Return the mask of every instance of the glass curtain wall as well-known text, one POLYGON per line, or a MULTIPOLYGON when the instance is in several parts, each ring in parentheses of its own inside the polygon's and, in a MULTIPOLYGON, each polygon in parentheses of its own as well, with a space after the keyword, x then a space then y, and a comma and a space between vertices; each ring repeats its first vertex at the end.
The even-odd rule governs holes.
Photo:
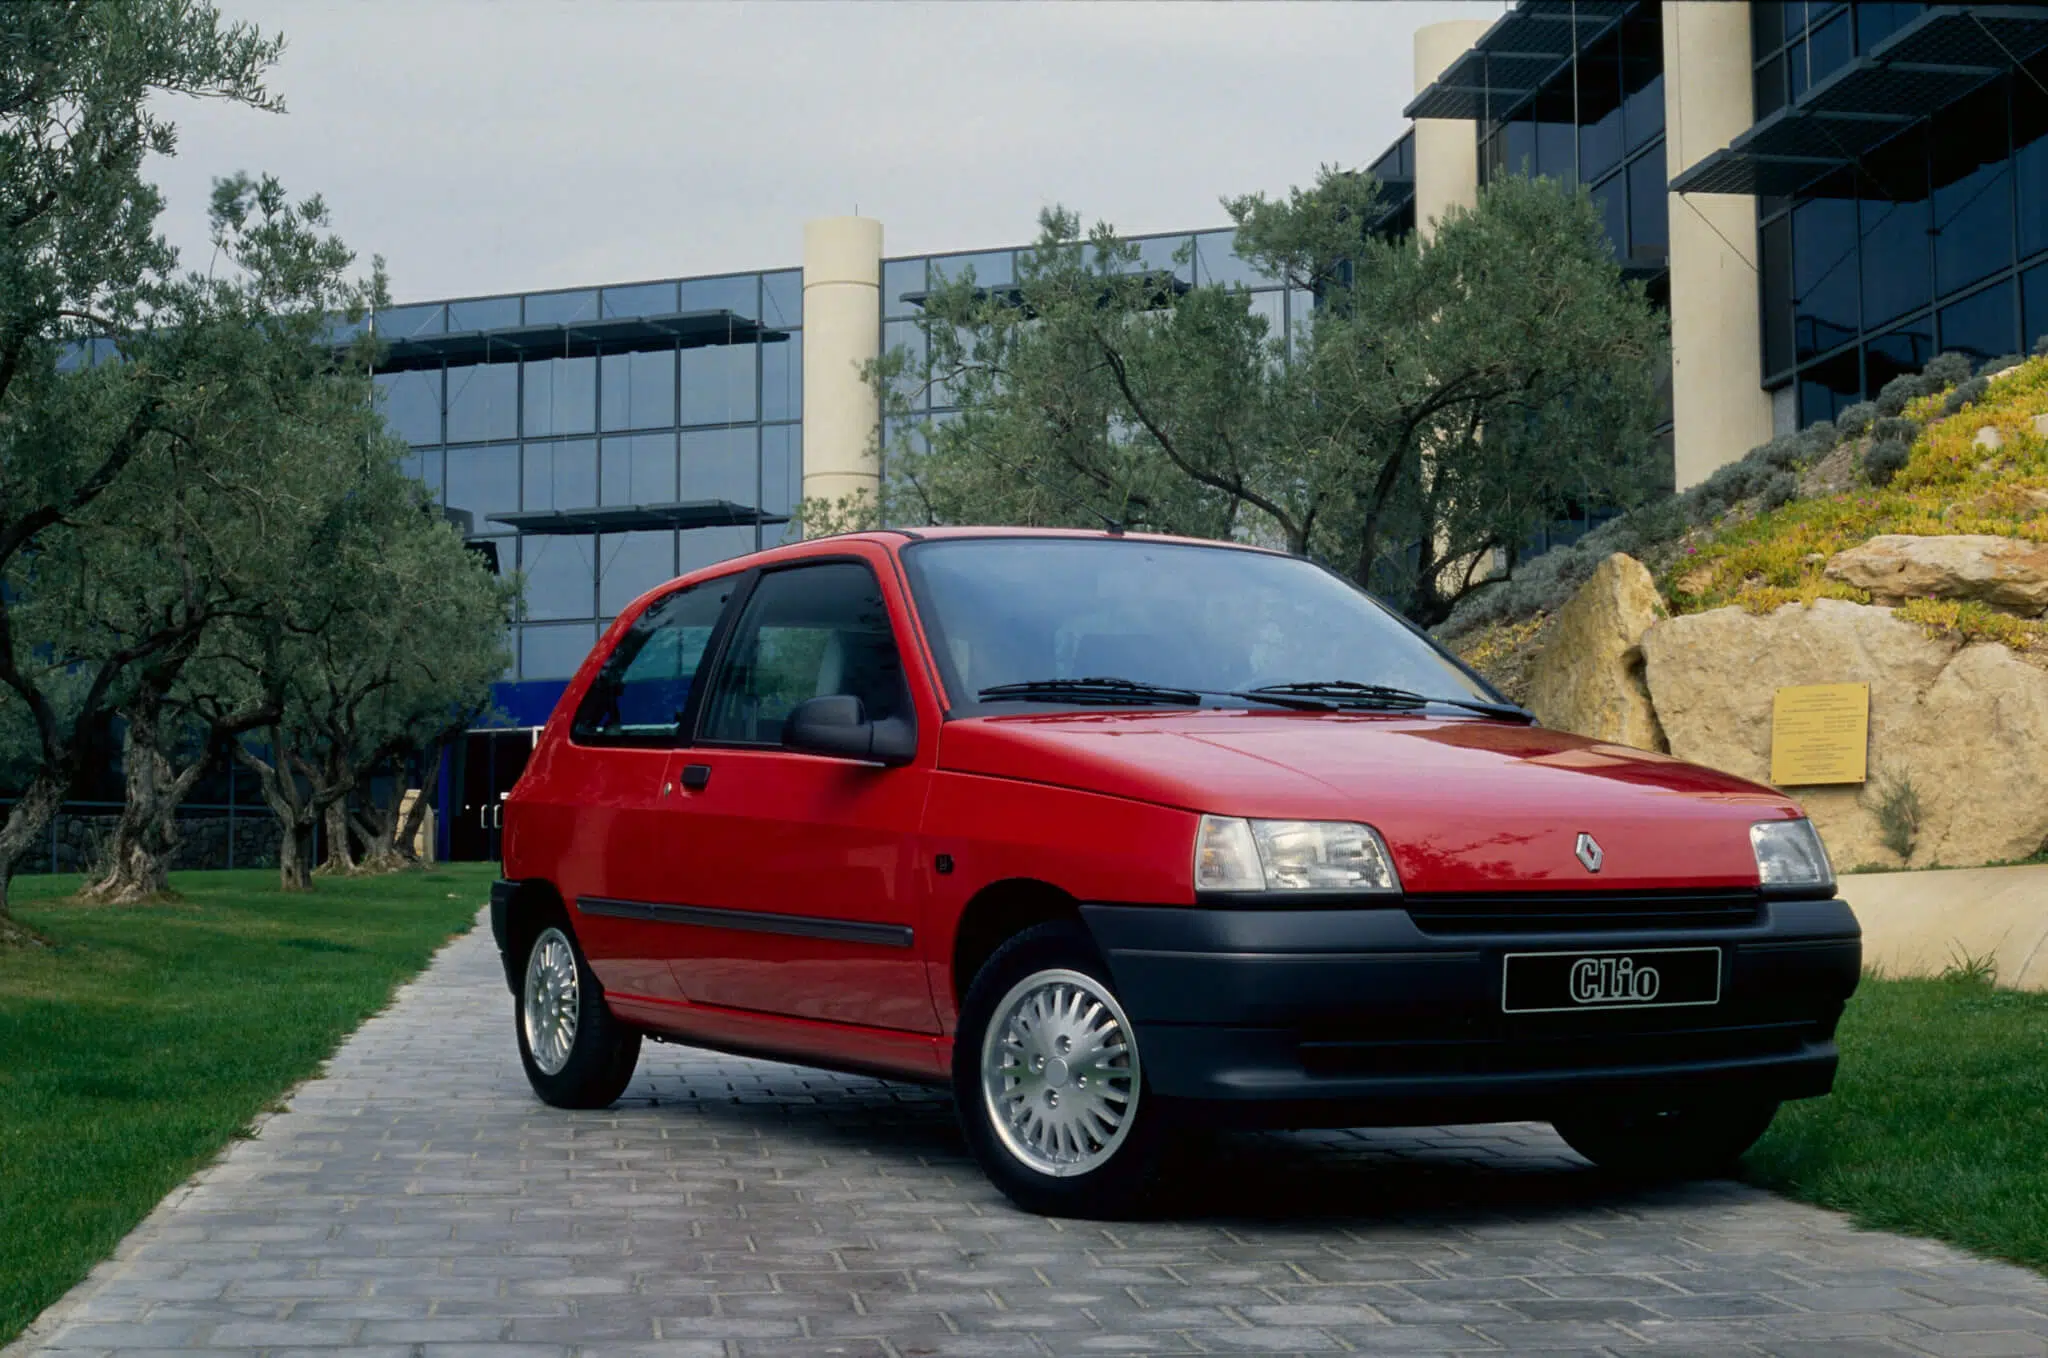
POLYGON ((472 537, 494 543, 501 567, 527 575, 527 616, 515 629, 512 680, 558 681, 569 677, 608 620, 640 593, 673 576, 783 540, 779 526, 555 535, 516 532, 492 518, 504 513, 722 500, 787 515, 801 492, 801 271, 784 270, 387 308, 375 320, 380 334, 391 340, 471 335, 486 359, 379 373, 376 380, 392 430, 414 446, 407 465, 446 507, 468 513, 472 537), (699 330, 708 315, 712 328, 681 340, 651 327, 591 344, 564 330, 560 355, 535 349, 533 327, 608 323, 660 316, 699 330), (505 331, 502 355, 490 343, 505 331))
MULTIPOLYGON (((1018 248, 885 259, 882 274, 882 351, 902 347, 914 358, 901 388, 915 418, 930 416, 942 421, 960 408, 942 379, 936 379, 923 364, 927 346, 919 321, 922 311, 916 300, 937 283, 956 280, 971 267, 977 286, 998 289, 1015 284, 1018 248)), ((1308 321, 1313 305, 1312 293, 1285 288, 1284 283, 1261 274, 1234 252, 1235 230, 1130 237, 1140 252, 1140 268, 1172 273, 1190 285, 1219 284, 1246 288, 1251 308, 1267 319, 1269 336, 1292 338, 1308 321)), ((884 430, 884 449, 892 445, 896 430, 884 430)))
MULTIPOLYGON (((1572 187, 1584 186, 1602 222, 1610 250, 1627 275, 1643 282, 1654 304, 1669 305, 1669 236, 1661 5, 1649 0, 1631 6, 1617 21, 1581 19, 1573 53, 1532 91, 1503 92, 1491 115, 1477 121, 1481 184, 1509 175, 1552 178, 1572 187)), ((1614 514, 1606 506, 1590 504, 1537 532, 1521 551, 1523 559, 1576 540, 1614 514)), ((1655 435, 1658 464, 1672 466, 1673 437, 1669 373, 1658 385, 1663 414, 1655 435)))
MULTIPOLYGON (((1939 111, 1796 197, 1761 200, 1760 236, 1766 387, 1794 386, 1802 426, 1877 392, 1893 377, 1918 370, 1936 353, 1955 350, 1977 361, 2025 351, 2048 327, 2048 55, 1939 111)), ((1858 50, 1880 40, 1921 5, 1815 5, 1826 24, 1847 24, 1858 50)), ((1767 83, 1790 49, 1770 48, 1759 39, 1758 80, 1767 83)), ((1770 11, 1809 7, 1757 5, 1760 21, 1770 11)))

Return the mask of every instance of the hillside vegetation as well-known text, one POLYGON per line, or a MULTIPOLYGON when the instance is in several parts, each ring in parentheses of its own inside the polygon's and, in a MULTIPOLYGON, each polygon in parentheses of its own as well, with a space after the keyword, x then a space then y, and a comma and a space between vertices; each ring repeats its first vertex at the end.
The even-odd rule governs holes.
MULTIPOLYGON (((1890 382, 1875 401, 1850 406, 1837 418, 1760 446, 1688 491, 1657 501, 1604 525, 1574 545, 1547 553, 1472 598, 1439 630, 1450 646, 1512 696, 1523 696, 1526 664, 1547 640, 1549 619, 1609 553, 1626 552, 1650 566, 1669 611, 1681 614, 1734 605, 1762 614, 1787 603, 1831 597, 1870 603, 1869 594, 1823 573, 1831 557, 1881 534, 1984 534, 2048 543, 2048 337, 2032 359, 1994 359, 1973 376, 1961 355, 1941 355, 1923 373, 1890 382)), ((1975 601, 1913 599, 1894 610, 1934 634, 1997 641, 2048 662, 2048 623, 2012 615, 1975 601)))

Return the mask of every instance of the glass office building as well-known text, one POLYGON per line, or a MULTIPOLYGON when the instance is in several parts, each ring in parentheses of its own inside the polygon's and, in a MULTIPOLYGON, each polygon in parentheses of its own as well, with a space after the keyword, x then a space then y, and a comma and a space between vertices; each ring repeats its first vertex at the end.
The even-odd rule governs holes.
MULTIPOLYGON (((501 711, 521 727, 540 723, 605 623, 641 592, 676 575, 784 540, 803 490, 802 273, 788 270, 396 306, 373 321, 390 350, 375 379, 391 428, 414 446, 408 465, 502 569, 526 575, 526 614, 513 630, 513 667, 495 694, 501 711)), ((1134 237, 1143 267, 1172 272, 1186 281, 1241 283, 1277 335, 1305 322, 1313 299, 1264 279, 1233 254, 1231 230, 1134 237)), ((971 267, 981 284, 998 288, 1015 282, 1017 249, 888 258, 881 263, 881 348, 922 349, 917 307, 929 288, 971 267)), ((951 408, 944 384, 917 383, 916 409, 941 415, 951 408)))
MULTIPOLYGON (((1722 236, 1748 282, 1713 276, 1704 289, 1754 288, 1753 335, 1730 335, 1717 317, 1686 326, 1701 294, 1673 306, 1680 383, 1691 380, 1687 343, 1755 349, 1754 387, 1697 394, 1706 406, 1752 404, 1764 412, 1762 433, 1781 432, 1831 415, 1945 349, 1984 359, 2022 351, 2048 330, 2048 5, 1799 2, 1680 6, 1648 0, 1522 0, 1431 80, 1407 110, 1411 118, 1470 120, 1478 146, 1478 182, 1503 173, 1541 174, 1588 186, 1622 264, 1671 305, 1673 274, 1686 268, 1679 228, 1705 223, 1722 236), (1719 145, 1689 147, 1685 164, 1670 163, 1664 134, 1682 106, 1696 125, 1726 128, 1719 145), (1755 205, 1737 232, 1724 229, 1712 200, 1734 194, 1755 205)), ((1690 480, 1746 451, 1730 434, 1687 461, 1681 428, 1680 480, 1690 480)))

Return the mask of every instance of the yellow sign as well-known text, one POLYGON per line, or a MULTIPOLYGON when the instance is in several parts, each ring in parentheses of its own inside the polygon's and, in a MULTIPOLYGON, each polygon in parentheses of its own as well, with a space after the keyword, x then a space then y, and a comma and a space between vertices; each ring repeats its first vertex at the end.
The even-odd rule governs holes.
POLYGON ((1781 787, 1866 782, 1869 716, 1869 687, 1866 682, 1779 688, 1773 700, 1771 782, 1781 787))

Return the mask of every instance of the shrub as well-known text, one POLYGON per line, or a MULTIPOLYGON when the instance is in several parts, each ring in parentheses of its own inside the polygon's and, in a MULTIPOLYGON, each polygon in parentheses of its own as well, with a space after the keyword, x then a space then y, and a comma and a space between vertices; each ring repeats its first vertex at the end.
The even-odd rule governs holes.
POLYGON ((1923 427, 1916 421, 1902 416, 1886 416, 1877 420, 1872 429, 1872 438, 1877 441, 1893 441, 1911 444, 1919 435, 1923 427))
POLYGON ((2032 352, 2035 357, 2048 357, 2048 332, 2038 337, 2033 347, 2032 352))
POLYGON ((1835 426, 1842 438, 1857 438, 1868 431, 1879 412, 1875 402, 1864 401, 1855 403, 1843 409, 1836 417, 1835 426))
POLYGON ((1908 403, 1923 393, 1919 379, 1911 376, 1903 375, 1888 381, 1880 391, 1875 403, 1880 416, 1899 416, 1908 403))
POLYGON ((1922 815, 1921 804, 1909 775, 1902 772, 1888 775, 1879 783, 1875 814, 1879 824, 1881 841, 1901 859, 1909 859, 1914 849, 1922 815))
POLYGON ((1969 380, 1972 375, 1972 366, 1967 356, 1958 352, 1950 351, 1939 355, 1929 362, 1923 371, 1921 393, 1930 395, 1969 380))
POLYGON ((1757 491, 1760 508, 1765 511, 1775 509, 1797 498, 1799 486, 1797 478, 1790 470, 1780 470, 1771 475, 1757 491))
POLYGON ((1822 418, 1810 425, 1796 437, 1796 441, 1803 449, 1808 460, 1816 460, 1834 447, 1840 438, 1835 422, 1822 418))
POLYGON ((1982 399, 1989 388, 1989 380, 1981 375, 1969 379, 1950 390, 1943 404, 1944 415, 1952 415, 1982 399))
POLYGON ((2024 361, 2024 356, 2014 353, 1990 359, 1978 366, 1977 373, 1981 378, 2002 372, 2018 365, 2024 361))
POLYGON ((1863 468, 1871 484, 1882 487, 1889 484, 1893 477, 1906 466, 1910 456, 1910 444, 1897 440, 1883 439, 1873 442, 1864 455, 1863 468))

